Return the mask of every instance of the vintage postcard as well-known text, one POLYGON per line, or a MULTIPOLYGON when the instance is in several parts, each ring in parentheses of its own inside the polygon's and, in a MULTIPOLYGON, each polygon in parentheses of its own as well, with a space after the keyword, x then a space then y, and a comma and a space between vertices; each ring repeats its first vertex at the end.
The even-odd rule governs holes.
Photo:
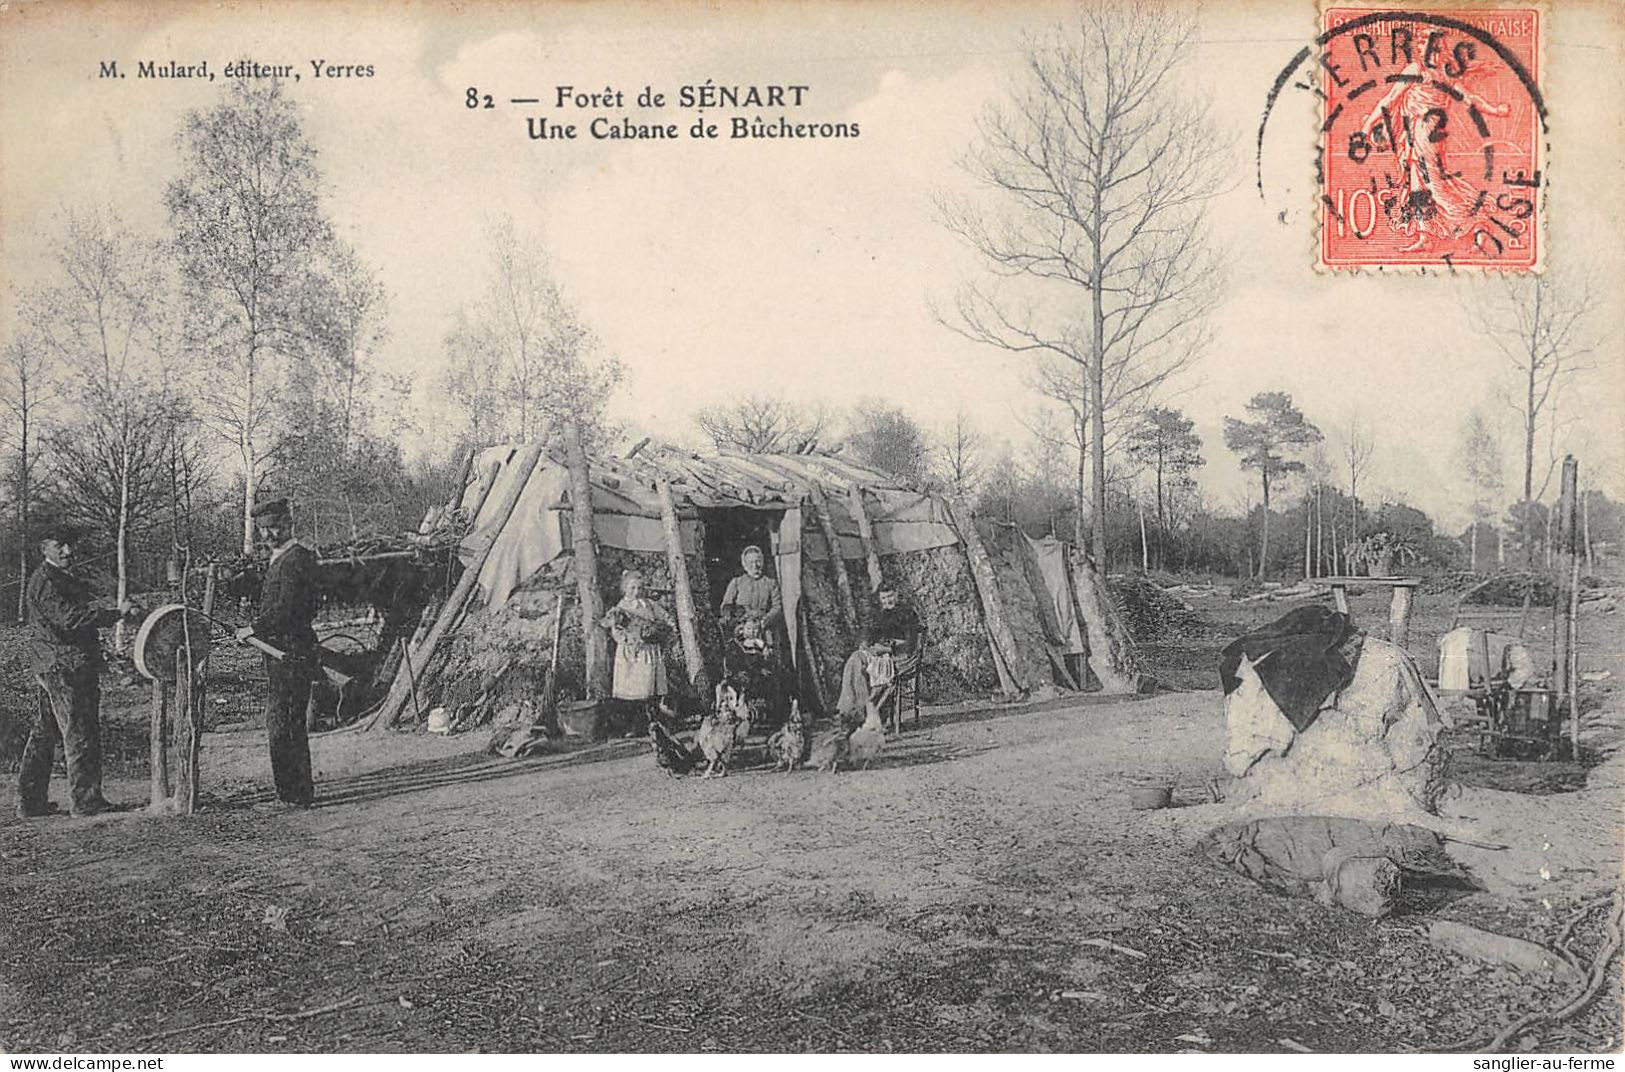
POLYGON ((1081 0, 741 3, 0 0, 0 1050, 13 1069, 204 1069, 228 1058, 494 1063, 490 1054, 934 1053, 1293 1054, 1405 1053, 1476 1068, 1608 1070, 1621 1052, 1625 747, 1625 255, 1621 251, 1625 14, 1612 0, 1081 0))

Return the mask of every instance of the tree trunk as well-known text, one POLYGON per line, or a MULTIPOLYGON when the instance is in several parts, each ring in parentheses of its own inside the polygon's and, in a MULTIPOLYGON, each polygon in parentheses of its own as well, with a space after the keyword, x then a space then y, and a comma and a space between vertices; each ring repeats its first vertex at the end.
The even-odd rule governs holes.
POLYGON ((255 354, 251 346, 246 373, 246 404, 242 416, 239 444, 242 455, 244 472, 243 550, 247 555, 254 550, 255 529, 252 514, 257 494, 257 472, 256 445, 253 430, 256 379, 255 374, 255 354))
POLYGON ((1525 423, 1524 435, 1523 528, 1525 567, 1531 570, 1534 565, 1533 537, 1534 531, 1532 515, 1534 455, 1538 416, 1536 398, 1537 351, 1541 322, 1543 290, 1538 284, 1535 288, 1535 307, 1532 321, 1527 362, 1525 423))
MULTIPOLYGON (((128 598, 128 553, 129 531, 130 463, 129 439, 131 432, 125 427, 121 446, 119 484, 119 501, 116 538, 116 599, 121 606, 128 598)), ((114 650, 121 653, 125 650, 126 623, 122 617, 114 626, 114 650)))
POLYGON ((1304 580, 1312 579, 1313 572, 1312 551, 1312 492, 1306 492, 1304 502, 1305 531, 1304 536, 1304 580))
POLYGON ((1270 488, 1267 472, 1262 476, 1263 507, 1262 534, 1260 556, 1257 573, 1258 579, 1263 580, 1267 574, 1267 568, 1270 522, 1270 488))
POLYGON ((1583 532, 1585 568, 1588 575, 1593 575, 1595 571, 1592 542, 1589 527, 1589 491, 1581 499, 1582 525, 1583 532))
POLYGON ((1470 540, 1470 571, 1476 573, 1478 568, 1478 532, 1479 524, 1476 519, 1472 522, 1470 540))
POLYGON ((1074 546, 1081 549, 1088 546, 1088 512, 1085 508, 1088 500, 1087 481, 1088 438, 1087 431, 1087 398, 1085 398, 1080 409, 1074 416, 1078 441, 1077 465, 1075 495, 1076 503, 1074 533, 1074 546))
POLYGON ((1093 465, 1091 535, 1096 568, 1103 577, 1108 573, 1106 534, 1104 437, 1104 389, 1105 325, 1103 262, 1102 191, 1100 183, 1095 183, 1093 193, 1093 268, 1090 290, 1093 338, 1088 373, 1091 460, 1093 465))
POLYGON ((1150 567, 1146 520, 1142 501, 1136 495, 1136 503, 1142 547, 1142 572, 1148 573, 1150 567))
POLYGON ((1157 456, 1156 479, 1156 510, 1158 541, 1158 551, 1157 562, 1159 569, 1165 568, 1165 542, 1167 530, 1166 510, 1164 500, 1164 462, 1163 453, 1160 449, 1157 456))
POLYGON ((31 492, 29 466, 29 408, 25 385, 21 400, 21 442, 20 457, 21 461, 19 513, 20 517, 19 532, 19 561, 18 624, 24 624, 27 616, 27 584, 29 577, 29 529, 31 492))

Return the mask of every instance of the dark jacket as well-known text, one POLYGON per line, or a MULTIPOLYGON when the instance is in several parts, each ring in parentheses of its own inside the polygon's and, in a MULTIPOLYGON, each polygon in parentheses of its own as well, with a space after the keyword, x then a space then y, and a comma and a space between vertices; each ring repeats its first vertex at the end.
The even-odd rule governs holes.
POLYGON ((120 616, 116 610, 93 607, 95 596, 87 582, 46 561, 30 578, 27 590, 28 621, 31 644, 31 666, 36 674, 56 670, 71 671, 85 667, 100 668, 102 660, 98 628, 116 623, 120 616))
POLYGON ((317 563, 314 552, 297 543, 267 566, 257 613, 252 622, 255 634, 266 642, 293 652, 308 652, 315 648, 317 640, 312 624, 318 608, 317 563))

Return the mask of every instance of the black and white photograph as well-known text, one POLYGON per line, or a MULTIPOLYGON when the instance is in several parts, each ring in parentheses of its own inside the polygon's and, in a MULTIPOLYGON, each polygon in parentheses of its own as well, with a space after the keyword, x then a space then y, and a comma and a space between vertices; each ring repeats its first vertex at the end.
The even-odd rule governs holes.
POLYGON ((0 1045, 8 1069, 199 1070, 235 1056, 426 1055, 478 1067, 501 1054, 1088 1054, 1181 1065, 1203 1054, 1423 1054, 1442 1067, 1604 1072, 1625 1048, 1625 299, 1625 10, 1608 0, 916 0, 670 3, 527 0, 6 0, 0 6, 0 1045))

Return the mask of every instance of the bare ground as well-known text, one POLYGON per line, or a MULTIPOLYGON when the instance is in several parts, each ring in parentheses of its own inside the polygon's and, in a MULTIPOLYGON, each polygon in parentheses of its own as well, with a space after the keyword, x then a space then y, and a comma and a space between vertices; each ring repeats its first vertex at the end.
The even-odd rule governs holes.
MULTIPOLYGON (((637 741, 514 762, 483 757, 475 740, 339 733, 316 741, 320 807, 302 813, 268 807, 262 736, 251 729, 209 734, 204 762, 211 807, 190 821, 126 813, 88 821, 0 819, 0 1047, 15 1050, 225 1051, 690 1050, 1432 1050, 1484 1042, 1505 1022, 1567 996, 1562 985, 1464 961, 1427 944, 1425 924, 1443 916, 1549 942, 1581 901, 1618 878, 1619 779, 1616 763, 1532 786, 1546 797, 1471 787, 1460 799, 1517 836, 1521 860, 1555 837, 1560 851, 1551 880, 1518 871, 1528 889, 1411 900, 1400 915, 1377 924, 1309 902, 1276 897, 1192 855, 1195 840, 1229 815, 1205 793, 1221 752, 1222 715, 1216 691, 1037 710, 937 712, 893 743, 873 770, 836 775, 742 771, 717 781, 664 778, 637 741), (1128 778, 1164 763, 1178 775, 1177 808, 1149 813, 1128 808, 1128 778)), ((1618 976, 1584 1016, 1534 1037, 1541 1049, 1615 1050, 1620 1040, 1618 976)), ((1563 765, 1498 763, 1472 781, 1493 785, 1500 772, 1563 765)), ((143 782, 111 782, 114 799, 143 800, 143 782)), ((1582 954, 1599 941, 1589 924, 1576 942, 1582 954)), ((1620 651, 1612 623, 1600 654, 1620 651)))

